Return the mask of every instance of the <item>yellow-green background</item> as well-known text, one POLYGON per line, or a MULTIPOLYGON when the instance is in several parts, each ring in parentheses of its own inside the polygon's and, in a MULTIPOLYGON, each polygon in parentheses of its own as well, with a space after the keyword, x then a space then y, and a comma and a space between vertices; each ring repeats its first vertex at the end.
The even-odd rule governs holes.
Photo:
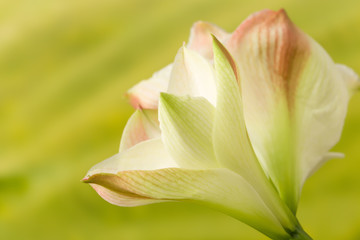
MULTIPOLYGON (((147 239, 170 240, 267 239, 260 234, 232 218, 202 207, 183 203, 168 203, 132 208, 122 208, 111 205, 103 200, 87 185, 79 182, 92 165, 116 153, 124 124, 133 111, 124 97, 125 91, 139 80, 149 77, 155 71, 172 61, 179 47, 187 40, 192 23, 198 19, 213 22, 231 32, 249 13, 265 8, 277 9, 284 7, 294 22, 323 45, 335 61, 349 65, 360 73, 360 4, 359 0, 325 1, 188 1, 58 0, 0 0, 0 239, 107 239, 142 240, 147 239)), ((346 154, 346 159, 330 161, 307 182, 304 188, 298 215, 306 230, 316 239, 360 239, 360 120, 360 93, 351 100, 342 139, 335 149, 346 154)))

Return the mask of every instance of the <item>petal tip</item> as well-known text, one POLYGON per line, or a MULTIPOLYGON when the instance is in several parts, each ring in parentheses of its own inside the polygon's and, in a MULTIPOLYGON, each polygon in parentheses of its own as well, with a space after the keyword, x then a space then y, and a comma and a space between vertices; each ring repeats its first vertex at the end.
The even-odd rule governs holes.
POLYGON ((188 48, 195 51, 199 53, 203 56, 207 58, 212 58, 213 55, 211 47, 211 43, 212 39, 211 40, 210 34, 214 34, 216 36, 220 39, 223 40, 227 39, 230 35, 225 31, 219 27, 215 25, 205 21, 197 21, 192 25, 188 46, 188 48))
POLYGON ((283 8, 282 8, 277 11, 276 12, 277 15, 285 17, 288 17, 286 10, 283 8))
POLYGON ((128 91, 125 95, 125 96, 129 101, 130 105, 135 109, 139 109, 143 108, 141 106, 140 100, 132 91, 128 91))
POLYGON ((170 102, 174 99, 174 95, 172 94, 167 93, 163 92, 161 93, 160 94, 160 106, 167 106, 169 102, 170 102))
POLYGON ((196 21, 193 25, 192 24, 191 31, 196 31, 197 29, 201 29, 206 28, 209 23, 206 22, 201 20, 196 21))
POLYGON ((286 24, 286 22, 291 23, 291 21, 285 9, 281 8, 283 9, 277 10, 279 11, 274 11, 272 16, 269 16, 269 19, 273 19, 281 22, 285 22, 286 24))
POLYGON ((161 92, 160 95, 160 102, 161 100, 162 99, 167 99, 171 94, 165 92, 161 92))
POLYGON ((80 180, 82 183, 89 183, 90 176, 85 176, 84 178, 80 180))
POLYGON ((229 52, 221 42, 213 35, 212 34, 213 40, 213 45, 214 53, 217 52, 224 56, 226 60, 227 60, 230 65, 232 69, 236 79, 239 84, 239 75, 237 67, 235 62, 233 58, 229 52))
POLYGON ((285 24, 285 26, 290 26, 291 21, 287 14, 286 10, 282 8, 281 10, 275 11, 267 9, 262 10, 254 13, 247 17, 238 27, 234 32, 230 40, 229 39, 229 44, 230 46, 238 44, 239 41, 249 32, 255 27, 264 24, 270 26, 274 24, 285 24))
POLYGON ((351 68, 343 64, 336 64, 337 67, 340 72, 347 87, 350 93, 350 96, 360 90, 360 79, 357 73, 351 68))

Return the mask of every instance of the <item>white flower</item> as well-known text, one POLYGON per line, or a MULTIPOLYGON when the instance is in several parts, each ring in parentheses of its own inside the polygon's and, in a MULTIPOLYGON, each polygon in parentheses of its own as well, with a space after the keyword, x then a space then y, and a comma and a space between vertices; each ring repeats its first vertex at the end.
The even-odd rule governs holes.
POLYGON ((128 91, 131 104, 138 109, 130 119, 124 131, 120 146, 120 153, 94 166, 84 179, 108 202, 122 206, 133 206, 166 201, 193 201, 222 211, 246 223, 274 239, 310 239, 302 230, 295 217, 298 202, 304 182, 325 160, 342 155, 328 152, 339 139, 346 113, 347 103, 354 89, 360 87, 357 75, 347 67, 335 64, 327 54, 316 42, 296 28, 283 10, 277 12, 265 10, 249 16, 231 35, 212 25, 201 22, 194 25, 188 46, 180 49, 173 63, 158 72, 149 80, 143 81, 128 91), (221 40, 214 38, 213 47, 210 32, 221 40))

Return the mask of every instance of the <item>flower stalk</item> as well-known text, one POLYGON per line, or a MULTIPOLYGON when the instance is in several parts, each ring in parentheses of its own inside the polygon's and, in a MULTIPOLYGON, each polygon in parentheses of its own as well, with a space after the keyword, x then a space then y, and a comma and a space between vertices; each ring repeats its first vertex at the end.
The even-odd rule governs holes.
POLYGON ((291 233, 292 238, 289 240, 312 240, 312 238, 300 227, 298 227, 295 232, 291 233))

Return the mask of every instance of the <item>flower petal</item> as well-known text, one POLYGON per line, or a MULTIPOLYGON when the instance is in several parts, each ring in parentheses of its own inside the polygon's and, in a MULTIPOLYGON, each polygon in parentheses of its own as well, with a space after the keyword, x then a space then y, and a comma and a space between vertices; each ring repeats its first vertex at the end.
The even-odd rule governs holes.
POLYGON ((197 52, 203 56, 203 57, 208 58, 210 59, 213 55, 212 50, 212 39, 211 35, 213 35, 217 37, 221 42, 225 42, 230 36, 231 35, 219 27, 213 24, 207 22, 199 21, 192 26, 188 45, 188 48, 193 50, 197 52))
POLYGON ((159 113, 160 126, 162 133, 162 137, 164 144, 173 158, 176 160, 180 167, 196 169, 202 169, 213 168, 218 166, 214 156, 212 140, 212 125, 214 114, 214 108, 205 98, 197 97, 191 97, 187 96, 183 97, 178 97, 170 94, 162 93, 160 98, 159 113))
POLYGON ((120 143, 120 147, 119 151, 121 152, 128 149, 133 146, 140 142, 153 138, 158 138, 161 134, 159 126, 158 115, 157 110, 148 109, 150 110, 144 110, 138 109, 130 118, 127 123, 124 129, 120 143))
POLYGON ((214 60, 217 83, 218 99, 215 114, 213 139, 215 152, 217 158, 221 163, 224 166, 237 172, 242 175, 248 175, 251 179, 253 175, 256 178, 262 175, 262 170, 257 160, 248 137, 243 112, 243 107, 239 83, 237 66, 230 55, 220 42, 214 37, 214 60))
POLYGON ((187 170, 179 168, 169 168, 150 171, 124 171, 113 174, 107 174, 101 173, 90 176, 85 182, 92 184, 101 196, 106 200, 121 206, 132 206, 131 200, 134 206, 159 201, 168 201, 172 200, 181 201, 189 201, 201 204, 210 207, 228 214, 257 229, 267 235, 276 239, 288 239, 289 237, 285 231, 263 202, 257 193, 241 176, 227 169, 195 170, 187 170))
POLYGON ((280 199, 270 182, 265 175, 261 167, 255 154, 248 136, 243 113, 243 107, 240 89, 238 70, 236 65, 232 57, 222 44, 214 37, 214 59, 217 81, 218 97, 215 115, 213 135, 214 149, 217 160, 224 166, 235 171, 246 179, 249 183, 253 185, 256 190, 261 197, 281 223, 284 226, 290 229, 297 223, 290 211, 280 199))
POLYGON ((119 153, 112 157, 94 166, 87 174, 83 181, 90 184, 98 193, 103 198, 110 203, 122 206, 135 206, 147 204, 174 200, 193 201, 213 208, 224 212, 250 225, 268 235, 281 239, 286 237, 286 233, 282 226, 265 204, 259 195, 247 181, 236 173, 226 169, 190 170, 179 168, 165 149, 160 139, 152 139, 139 143, 126 151, 119 153))
POLYGON ((318 164, 314 166, 312 165, 307 168, 312 169, 308 171, 308 174, 305 179, 304 177, 303 183, 304 185, 305 180, 315 173, 318 169, 328 161, 332 159, 340 159, 345 157, 346 156, 342 153, 332 152, 330 152, 326 154, 322 157, 322 159, 316 162, 318 164))
POLYGON ((295 213, 303 181, 322 158, 339 139, 345 117, 348 99, 346 84, 336 66, 324 50, 313 40, 297 28, 289 19, 284 10, 276 11, 265 10, 252 16, 239 27, 228 42, 228 46, 238 64, 243 90, 245 116, 250 138, 260 162, 276 186, 281 196, 295 213))
POLYGON ((127 91, 127 95, 130 100, 131 105, 136 109, 157 109, 158 105, 159 98, 160 92, 163 92, 167 90, 171 72, 172 70, 172 63, 157 72, 156 71, 150 79, 144 80, 139 83, 127 91))
MULTIPOLYGON (((172 63, 157 72, 149 79, 142 81, 130 89, 128 91, 127 95, 130 100, 131 105, 135 108, 150 109, 157 109, 158 105, 159 95, 160 92, 167 92, 169 82, 172 69, 172 63)), ((206 60, 197 60, 201 57, 192 57, 195 55, 194 51, 206 58, 211 58, 212 54, 212 41, 211 34, 213 34, 223 41, 229 38, 230 34, 229 34, 220 28, 210 23, 199 21, 194 24, 191 30, 188 46, 189 49, 191 49, 187 55, 191 58, 196 58, 192 61, 199 61, 197 67, 202 65, 201 69, 209 67, 205 65, 206 60)), ((208 81, 206 85, 201 85, 201 88, 198 88, 198 92, 200 91, 200 96, 206 96, 211 102, 215 95, 208 98, 208 94, 203 95, 201 91, 206 91, 210 93, 214 93, 214 84, 208 81)), ((211 81, 213 77, 207 78, 208 73, 205 72, 206 75, 203 79, 211 81)), ((190 69, 196 69, 195 67, 190 69)))
POLYGON ((207 60, 197 53, 182 46, 178 52, 173 67, 170 78, 169 85, 167 92, 177 95, 181 95, 200 96, 204 97, 214 105, 215 105, 216 101, 216 91, 214 75, 213 70, 210 64, 207 60))
MULTIPOLYGON (((91 186, 103 199, 112 204, 125 207, 132 207, 144 205, 161 202, 166 202, 166 200, 161 200, 148 198, 138 195, 132 193, 124 190, 116 189, 118 190, 113 190, 110 188, 105 187, 99 184, 101 184, 101 180, 97 178, 98 184, 92 183, 90 183, 91 186)), ((87 179, 83 181, 86 182, 91 180, 87 179)))
POLYGON ((350 95, 354 94, 356 91, 360 90, 360 80, 358 75, 350 68, 345 65, 341 64, 336 64, 337 67, 343 77, 344 80, 348 88, 350 95))
POLYGON ((86 176, 90 176, 99 173, 116 173, 121 171, 136 170, 152 170, 157 169, 174 167, 178 167, 178 166, 165 149, 163 144, 160 138, 156 138, 141 142, 132 147, 127 150, 117 154, 93 166, 88 172, 86 176))

